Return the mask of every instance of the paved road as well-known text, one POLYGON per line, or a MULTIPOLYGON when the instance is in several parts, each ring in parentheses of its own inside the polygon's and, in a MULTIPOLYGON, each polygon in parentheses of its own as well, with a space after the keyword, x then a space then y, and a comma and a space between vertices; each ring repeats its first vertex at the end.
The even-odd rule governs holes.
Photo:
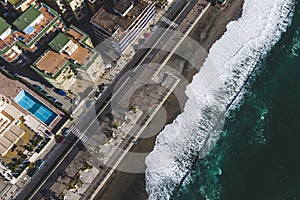
MULTIPOLYGON (((95 109, 93 109, 89 110, 81 122, 78 122, 76 125, 79 130, 86 133, 93 132, 88 127, 95 127, 91 126, 91 122, 99 123, 95 121, 93 122, 95 114, 95 110, 99 113, 97 116, 98 120, 101 120, 105 115, 111 111, 111 108, 109 103, 113 100, 117 102, 117 99, 123 96, 128 90, 139 76, 145 69, 147 66, 146 64, 151 62, 153 58, 161 49, 161 45, 165 43, 171 36, 174 32, 169 30, 174 28, 171 25, 169 28, 169 24, 161 23, 158 28, 144 46, 154 47, 151 50, 143 48, 138 51, 133 58, 123 69, 117 76, 115 80, 107 90, 102 94, 102 98, 95 104, 95 109), (113 95, 113 98, 110 97, 113 95)), ((172 20, 176 17, 174 23, 179 24, 184 20, 184 18, 193 7, 197 1, 191 1, 188 3, 185 1, 179 1, 168 16, 167 18, 172 20), (181 10, 184 6, 185 10, 181 10)))
MULTIPOLYGON (((150 63, 152 59, 157 53, 159 51, 159 47, 156 48, 148 49, 141 49, 137 52, 133 58, 123 69, 118 75, 115 80, 109 88, 103 93, 101 97, 95 105, 96 111, 100 114, 97 115, 98 119, 99 119, 109 113, 111 109, 109 105, 111 101, 111 97, 113 92, 118 84, 123 86, 118 91, 121 95, 127 91, 130 87, 130 83, 134 82, 138 75, 142 73, 146 66, 141 64, 150 63), (128 75, 124 76, 130 70, 135 72, 129 76, 128 75)), ((25 199, 32 198, 32 196, 36 194, 37 190, 46 189, 46 187, 41 187, 49 177, 55 170, 57 167, 57 162, 61 159, 61 155, 67 155, 65 151, 71 152, 75 152, 71 149, 73 149, 79 141, 74 135, 70 134, 68 140, 54 151, 49 153, 49 155, 52 154, 47 160, 47 165, 43 167, 40 171, 26 187, 18 196, 17 199, 25 199), (53 165, 55 167, 53 170, 53 165)), ((176 17, 175 23, 180 24, 189 11, 192 9, 196 2, 197 1, 191 1, 187 3, 186 1, 179 1, 168 15, 169 20, 174 20, 176 17), (185 10, 181 10, 184 6, 185 10)), ((94 127, 99 125, 98 124, 97 120, 94 120, 95 110, 92 109, 86 113, 83 121, 78 123, 79 127, 82 132, 94 132, 94 127)), ((157 30, 148 41, 151 46, 162 44, 169 39, 172 32, 168 32, 163 35, 163 33, 157 30), (159 40, 161 43, 158 42, 157 38, 161 38, 159 40)), ((161 23, 159 27, 162 28, 168 28, 169 25, 165 23, 161 23)), ((68 157, 66 160, 64 156, 64 160, 60 162, 63 167, 68 161, 68 157)), ((173 29, 172 25, 169 29, 173 29)))

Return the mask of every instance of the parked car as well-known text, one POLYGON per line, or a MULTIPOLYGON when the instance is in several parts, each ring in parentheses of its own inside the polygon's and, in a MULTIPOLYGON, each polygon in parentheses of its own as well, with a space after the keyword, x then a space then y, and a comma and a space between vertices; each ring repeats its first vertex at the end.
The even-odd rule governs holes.
POLYGON ((58 138, 56 142, 59 144, 63 143, 65 140, 65 138, 60 136, 59 140, 58 138))
POLYGON ((96 92, 95 90, 94 95, 95 100, 96 100, 101 96, 101 92, 97 91, 96 92))
POLYGON ((54 102, 58 104, 58 106, 62 107, 63 105, 64 104, 58 101, 54 102))
POLYGON ((57 102, 57 99, 51 96, 48 96, 49 99, 54 102, 57 102))
POLYGON ((54 88, 54 92, 55 92, 61 95, 62 96, 66 96, 66 92, 60 89, 54 88))
POLYGON ((48 95, 46 91, 45 92, 44 90, 40 92, 47 96, 48 95))
POLYGON ((34 88, 41 92, 44 90, 40 87, 41 86, 36 85, 33 85, 34 88))
POLYGON ((40 170, 43 165, 45 164, 45 160, 41 159, 37 161, 36 160, 35 166, 36 170, 40 170))
POLYGON ((62 132, 63 137, 67 137, 71 132, 72 131, 68 128, 66 128, 63 132, 63 134, 62 132))

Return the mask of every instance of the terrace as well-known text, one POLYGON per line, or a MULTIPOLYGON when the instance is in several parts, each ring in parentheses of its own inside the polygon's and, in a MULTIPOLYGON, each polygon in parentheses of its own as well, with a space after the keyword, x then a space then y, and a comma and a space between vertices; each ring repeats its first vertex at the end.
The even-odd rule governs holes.
POLYGON ((78 48, 77 49, 70 57, 70 59, 75 60, 81 65, 83 65, 87 63, 90 59, 94 53, 90 50, 81 46, 82 45, 78 44, 78 48))
POLYGON ((24 12, 22 11, 24 11, 33 4, 37 3, 36 2, 36 0, 8 0, 14 7, 16 10, 24 12))
POLYGON ((8 0, 9 4, 10 3, 14 6, 16 6, 22 2, 22 0, 8 0))
POLYGON ((24 130, 25 126, 23 123, 20 127, 21 129, 25 131, 25 133, 24 134, 14 146, 14 147, 9 150, 5 155, 0 157, 1 160, 8 164, 12 161, 13 158, 17 158, 18 154, 18 151, 24 152, 27 150, 24 147, 28 145, 30 140, 34 137, 34 133, 33 131, 29 131, 26 129, 24 130))
POLYGON ((2 51, 6 48, 5 47, 12 45, 15 41, 15 38, 13 34, 12 33, 11 27, 4 19, 0 17, 0 37, 1 35, 0 44, 0 52, 3 53, 5 53, 2 51))
POLYGON ((4 48, 12 45, 16 40, 15 41, 15 36, 12 34, 8 35, 4 40, 0 40, 0 51, 4 50, 4 48))
POLYGON ((8 61, 11 62, 17 59, 22 52, 17 46, 13 46, 10 50, 9 48, 4 55, 2 55, 3 58, 8 61))
POLYGON ((1 155, 5 155, 14 144, 19 141, 20 137, 24 134, 24 130, 20 129, 17 125, 13 125, 6 129, 5 131, 2 135, 1 133, 0 144, 0 149, 1 155))
POLYGON ((67 35, 71 37, 78 42, 82 44, 86 47, 88 48, 93 47, 93 45, 90 40, 88 43, 87 41, 89 38, 88 34, 84 32, 76 27, 71 25, 70 28, 69 30, 68 28, 68 31, 67 35))

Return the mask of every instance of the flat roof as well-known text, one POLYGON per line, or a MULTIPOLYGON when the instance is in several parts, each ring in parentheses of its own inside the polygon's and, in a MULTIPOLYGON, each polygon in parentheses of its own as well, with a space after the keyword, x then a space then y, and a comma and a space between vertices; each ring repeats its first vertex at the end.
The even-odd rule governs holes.
POLYGON ((114 9, 118 10, 119 12, 123 14, 124 13, 133 5, 130 0, 120 0, 114 5, 114 9))
POLYGON ((49 46, 56 51, 51 50, 47 51, 34 65, 35 65, 35 67, 44 72, 50 73, 53 75, 57 74, 62 67, 64 67, 67 62, 69 62, 69 59, 76 60, 78 64, 82 65, 86 63, 92 56, 93 52, 89 49, 85 47, 80 45, 81 44, 74 40, 71 40, 76 44, 78 45, 77 49, 75 50, 71 56, 68 55, 64 53, 59 53, 59 50, 67 44, 71 39, 64 34, 63 33, 59 33, 49 44, 49 46))
POLYGON ((0 17, 0 35, 4 33, 6 30, 10 28, 10 26, 4 19, 0 17))
POLYGON ((58 52, 71 40, 64 34, 63 33, 59 33, 49 44, 50 47, 54 50, 58 52))
POLYGON ((20 17, 13 22, 13 26, 14 24, 18 29, 23 31, 37 18, 43 13, 39 11, 38 10, 31 6, 30 6, 20 17))
POLYGON ((48 51, 35 65, 39 70, 44 71, 45 71, 54 75, 61 69, 68 60, 65 57, 58 53, 54 51, 48 51))
POLYGON ((86 36, 80 33, 80 32, 73 28, 71 28, 68 30, 68 34, 69 34, 76 40, 81 40, 86 36))
MULTIPOLYGON (((14 80, 7 77, 1 73, 0 74, 0 94, 2 94, 11 99, 15 98, 21 91, 25 89, 27 91, 33 96, 49 108, 59 115, 55 120, 50 126, 47 126, 51 129, 53 129, 59 122, 65 114, 60 110, 55 107, 50 103, 39 95, 37 94, 25 85, 17 80, 14 80)), ((29 112, 24 109, 15 102, 11 100, 11 105, 15 107, 24 113, 29 114, 29 116, 32 116, 29 112)))
POLYGON ((92 23, 99 26, 103 28, 112 35, 116 31, 120 28, 124 31, 126 31, 135 20, 143 11, 147 6, 147 2, 140 0, 136 0, 133 7, 124 18, 114 13, 112 9, 108 8, 102 8, 96 13, 94 15, 91 20, 91 24, 92 23))

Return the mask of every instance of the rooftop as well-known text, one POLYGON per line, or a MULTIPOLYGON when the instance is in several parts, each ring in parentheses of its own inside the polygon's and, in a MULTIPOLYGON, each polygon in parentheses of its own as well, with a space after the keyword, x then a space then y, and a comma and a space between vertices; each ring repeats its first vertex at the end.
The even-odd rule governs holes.
MULTIPOLYGON (((41 3, 42 4, 36 4, 35 7, 30 6, 14 23, 21 23, 22 16, 30 14, 32 11, 36 13, 40 13, 44 16, 43 17, 38 23, 34 25, 32 32, 30 34, 26 34, 26 33, 22 31, 16 30, 5 38, 4 40, 0 40, 0 54, 4 54, 8 52, 16 45, 23 49, 33 52, 36 48, 35 43, 44 36, 46 32, 50 30, 50 32, 55 30, 53 26, 56 25, 56 27, 58 27, 62 26, 62 22, 60 21, 59 20, 58 14, 52 9, 45 5, 41 3)), ((28 17, 26 20, 28 21, 28 17)))
POLYGON ((19 30, 23 31, 37 18, 43 13, 31 6, 17 19, 13 22, 13 25, 17 27, 19 30))
POLYGON ((65 57, 58 53, 53 51, 48 51, 36 64, 36 66, 39 70, 44 71, 45 71, 54 75, 65 65, 68 61, 65 57))
POLYGON ((0 17, 0 35, 4 33, 9 27, 10 29, 10 25, 7 23, 6 22, 3 18, 0 17))
POLYGON ((120 16, 115 14, 110 8, 106 8, 106 9, 102 8, 92 17, 91 22, 93 24, 99 26, 103 28, 109 33, 112 35, 119 29, 122 29, 122 31, 126 31, 133 23, 142 13, 147 6, 148 4, 144 1, 140 0, 136 0, 133 7, 124 18, 120 16))
MULTIPOLYGON (((4 94, 7 97, 11 99, 14 99, 22 90, 26 90, 28 92, 37 99, 49 108, 59 115, 49 127, 51 129, 53 129, 58 123, 61 119, 61 117, 65 115, 64 113, 55 107, 47 101, 41 97, 33 91, 28 87, 22 83, 16 80, 11 79, 0 73, 0 94, 4 94)), ((20 110, 22 110, 22 112, 29 113, 12 100, 12 104, 20 110)))
POLYGON ((115 9, 119 12, 123 14, 127 12, 125 11, 128 11, 133 4, 132 3, 130 0, 120 0, 114 5, 114 9, 115 9))
POLYGON ((50 47, 54 50, 58 52, 60 52, 60 51, 70 40, 65 34, 61 33, 59 33, 49 44, 50 47))
POLYGON ((79 31, 75 30, 72 28, 68 30, 68 34, 69 34, 76 40, 81 40, 85 38, 85 35, 81 34, 79 31))
MULTIPOLYGON (((92 57, 94 56, 94 52, 90 50, 90 49, 83 46, 78 42, 73 39, 72 42, 76 44, 77 44, 78 48, 70 55, 63 53, 59 53, 59 49, 60 49, 71 40, 71 39, 64 34, 63 33, 59 33, 49 44, 54 51, 50 50, 43 55, 35 64, 36 68, 37 68, 42 71, 45 72, 51 73, 53 75, 57 74, 60 70, 66 66, 66 64, 70 62, 70 60, 75 61, 80 65, 84 65, 89 62, 92 57)), ((71 33, 78 33, 76 30, 70 29, 71 33)))

